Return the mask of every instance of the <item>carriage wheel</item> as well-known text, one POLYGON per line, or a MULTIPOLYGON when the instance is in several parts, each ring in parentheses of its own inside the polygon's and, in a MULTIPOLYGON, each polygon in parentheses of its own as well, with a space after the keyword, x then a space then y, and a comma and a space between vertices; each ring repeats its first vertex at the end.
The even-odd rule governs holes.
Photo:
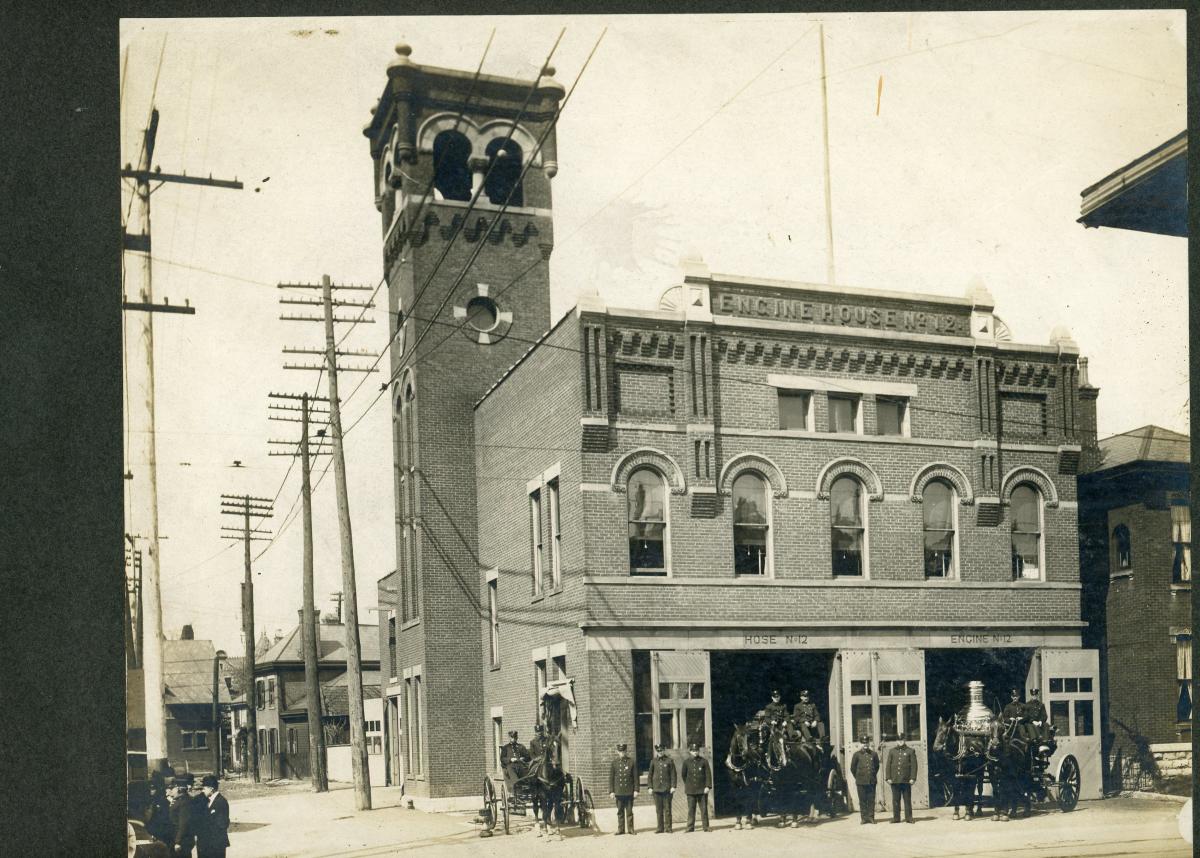
POLYGON ((562 816, 562 823, 566 825, 573 825, 576 821, 576 809, 580 799, 578 792, 578 780, 573 776, 568 775, 564 783, 564 794, 561 806, 562 816))
POLYGON ((506 785, 502 783, 500 789, 499 804, 503 822, 504 831, 506 835, 510 833, 510 815, 509 800, 506 785))
POLYGON ((1068 755, 1063 761, 1060 768, 1058 786, 1058 805, 1063 812, 1069 812, 1076 808, 1081 784, 1081 775, 1079 766, 1074 756, 1068 755))
POLYGON ((595 810, 592 795, 589 790, 585 789, 581 783, 580 788, 580 793, 581 797, 579 811, 579 824, 581 828, 588 828, 593 822, 595 810))
POLYGON ((494 784, 490 778, 486 777, 483 783, 482 799, 483 803, 482 813, 485 830, 490 833, 495 826, 496 822, 497 801, 494 784))
POLYGON ((835 818, 845 806, 845 786, 836 768, 831 768, 827 777, 826 786, 830 816, 835 818))

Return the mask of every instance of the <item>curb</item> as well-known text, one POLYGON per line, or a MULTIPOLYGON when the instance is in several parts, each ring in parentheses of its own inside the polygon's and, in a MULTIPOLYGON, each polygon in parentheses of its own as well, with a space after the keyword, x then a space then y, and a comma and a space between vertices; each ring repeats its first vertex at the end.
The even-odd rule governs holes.
POLYGON ((1124 791, 1119 793, 1116 797, 1152 800, 1171 802, 1175 802, 1182 805, 1187 802, 1190 796, 1178 796, 1169 794, 1143 791, 1124 791))

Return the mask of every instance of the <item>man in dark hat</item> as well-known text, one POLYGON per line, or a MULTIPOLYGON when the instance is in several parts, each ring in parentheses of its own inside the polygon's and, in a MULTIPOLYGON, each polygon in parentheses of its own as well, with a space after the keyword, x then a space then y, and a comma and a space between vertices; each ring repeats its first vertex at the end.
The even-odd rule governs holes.
POLYGON ((916 752, 906 741, 905 737, 902 733, 898 738, 898 744, 888 751, 884 769, 886 782, 890 785, 892 805, 892 823, 899 823, 901 802, 904 806, 904 822, 913 824, 911 790, 912 785, 916 778, 918 763, 916 752))
POLYGON ((633 802, 638 793, 638 776, 633 763, 628 754, 626 743, 622 742, 616 746, 618 755, 610 765, 609 795, 616 799, 618 829, 616 835, 626 834, 626 827, 630 835, 635 834, 633 818, 633 802))
POLYGON ((1019 689, 1014 687, 1010 691, 1010 700, 1003 708, 1001 714, 1002 720, 1006 722, 1015 722, 1019 723, 1023 720, 1025 712, 1024 704, 1020 700, 1020 693, 1019 689))
MULTIPOLYGON (((531 759, 531 764, 541 764, 546 755, 546 748, 545 727, 540 723, 535 723, 534 728, 534 737, 531 741, 528 751, 531 759)), ((547 827, 546 815, 543 811, 540 790, 535 790, 531 806, 532 815, 537 824, 537 832, 539 837, 543 835, 547 827)))
POLYGON ((145 811, 144 820, 146 831, 155 838, 167 844, 174 844, 174 833, 171 818, 171 806, 170 795, 173 791, 174 772, 168 768, 168 772, 156 771, 151 773, 149 785, 149 802, 145 811))
POLYGON ((218 778, 211 773, 201 779, 202 795, 196 800, 203 823, 198 826, 196 839, 198 858, 225 858, 227 849, 229 845, 228 832, 230 821, 229 805, 227 799, 220 793, 218 778))
POLYGON ((672 818, 671 813, 672 797, 677 785, 677 773, 675 764, 662 743, 655 746, 656 755, 650 762, 648 781, 654 796, 657 828, 655 833, 672 833, 672 818))
POLYGON ((696 809, 699 804, 702 814, 702 827, 705 832, 710 831, 707 797, 712 787, 712 776, 711 767, 707 759, 700 754, 699 745, 694 742, 689 745, 689 758, 684 761, 682 774, 688 805, 688 815, 687 832, 694 832, 696 809))
POLYGON ((528 749, 518 741, 518 733, 515 729, 508 732, 509 742, 500 747, 500 762, 502 769, 511 769, 516 777, 521 778, 527 773, 531 757, 528 749))
POLYGON ((800 700, 793 709, 792 717, 804 738, 811 740, 824 740, 826 734, 824 725, 815 703, 810 700, 810 691, 805 689, 800 692, 800 700))
POLYGON ((194 778, 189 774, 175 775, 172 784, 172 796, 170 814, 173 832, 172 850, 175 858, 191 858, 196 841, 196 836, 202 820, 190 790, 194 778))
POLYGON ((860 812, 860 824, 874 824, 874 809, 877 775, 880 765, 878 756, 871 747, 871 737, 864 734, 860 739, 861 746, 851 759, 850 771, 855 780, 860 812))
POLYGON ((787 707, 782 703, 780 690, 774 689, 771 693, 771 702, 766 705, 763 709, 764 715, 768 723, 773 723, 777 720, 786 719, 788 715, 787 707))
POLYGON ((1031 687, 1024 709, 1024 716, 1028 724, 1028 739, 1039 742, 1039 750, 1045 752, 1050 750, 1048 743, 1050 739, 1048 716, 1044 703, 1040 700, 1040 689, 1031 687))

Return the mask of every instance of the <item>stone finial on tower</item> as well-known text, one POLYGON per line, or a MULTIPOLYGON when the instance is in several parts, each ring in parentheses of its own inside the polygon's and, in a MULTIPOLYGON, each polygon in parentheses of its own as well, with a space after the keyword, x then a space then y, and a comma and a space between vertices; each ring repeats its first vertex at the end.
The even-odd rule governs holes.
POLYGON ((1064 325, 1054 327, 1050 335, 1050 344, 1057 347, 1061 350, 1069 350, 1078 351, 1078 346, 1072 336, 1068 327, 1064 325))
POLYGON ((972 301, 971 324, 971 335, 978 341, 994 342, 997 337, 997 321, 993 313, 995 302, 993 297, 986 287, 981 277, 977 275, 970 282, 966 291, 966 297, 972 301))
POLYGON ((396 43, 395 50, 397 58, 391 61, 387 67, 389 76, 391 76, 393 70, 406 67, 412 65, 410 58, 413 48, 404 42, 396 43))

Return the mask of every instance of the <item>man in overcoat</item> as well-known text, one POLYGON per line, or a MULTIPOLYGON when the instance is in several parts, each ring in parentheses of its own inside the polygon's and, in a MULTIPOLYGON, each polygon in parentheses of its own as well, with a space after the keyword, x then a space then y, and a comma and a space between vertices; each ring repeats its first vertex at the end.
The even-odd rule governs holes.
POLYGON ((771 702, 764 706, 763 711, 765 718, 768 723, 772 723, 777 720, 786 719, 788 716, 787 706, 782 702, 780 690, 776 689, 771 691, 771 702))
POLYGON ((528 749, 518 741, 518 733, 515 729, 508 732, 509 742, 500 747, 500 762, 502 769, 511 767, 516 777, 522 777, 527 773, 531 757, 528 749))
POLYGON ((1047 710, 1040 698, 1040 690, 1036 688, 1031 688, 1026 702, 1024 706, 1024 716, 1028 724, 1028 735, 1031 742, 1036 741, 1040 744, 1042 750, 1049 750, 1047 743, 1050 738, 1047 710))
POLYGON ((204 775, 201 782, 203 794, 197 801, 201 822, 197 829, 197 850, 198 858, 225 858, 227 849, 229 845, 228 832, 230 821, 229 805, 227 799, 220 793, 218 779, 214 774, 204 775))
POLYGON ((660 744, 655 746, 656 755, 650 763, 648 779, 654 797, 657 827, 655 833, 672 833, 672 797, 677 785, 677 773, 674 761, 668 754, 664 745, 660 744))
POLYGON ((892 816, 892 823, 900 823, 900 804, 903 799, 905 823, 913 823, 911 789, 916 777, 918 764, 916 752, 912 747, 908 746, 904 737, 900 736, 898 744, 888 751, 884 771, 885 781, 891 786, 892 816))
POLYGON ((170 811, 173 834, 172 853, 175 858, 191 858, 195 847, 197 831, 203 820, 198 806, 189 790, 193 780, 192 775, 177 775, 173 782, 173 793, 170 811))
POLYGON ((805 738, 811 740, 825 740, 825 727, 815 703, 810 700, 810 692, 805 688, 800 694, 800 700, 793 709, 792 717, 805 738))
POLYGON ((630 836, 635 834, 633 815, 633 802, 638 793, 638 776, 634 765, 627 752, 627 744, 623 742, 617 745, 618 756, 610 764, 609 795, 616 799, 618 829, 616 835, 626 834, 626 827, 630 836))
POLYGON ((874 807, 877 778, 880 762, 878 756, 871 747, 870 735, 863 735, 860 740, 861 746, 851 759, 850 771, 855 781, 860 813, 860 824, 874 824, 874 807))
POLYGON ((689 747, 690 757, 683 763, 682 776, 688 803, 688 815, 687 832, 694 831, 697 804, 701 807, 702 827, 705 832, 710 830, 707 798, 713 784, 711 767, 707 759, 700 754, 699 744, 691 743, 689 747))

